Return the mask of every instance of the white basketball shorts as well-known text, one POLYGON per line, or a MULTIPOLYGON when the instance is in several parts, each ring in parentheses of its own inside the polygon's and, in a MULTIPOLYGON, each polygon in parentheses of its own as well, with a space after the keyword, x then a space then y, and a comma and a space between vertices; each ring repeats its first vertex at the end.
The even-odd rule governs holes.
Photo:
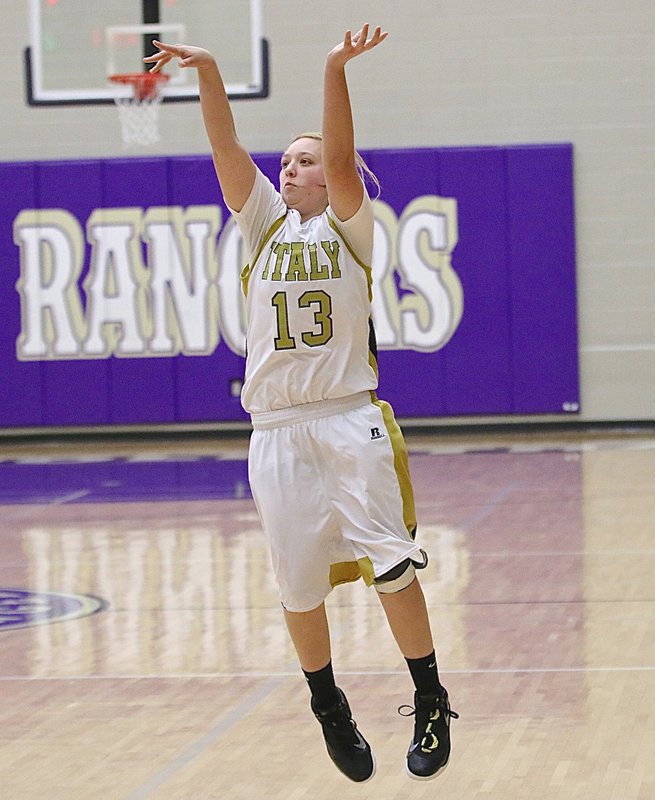
POLYGON ((409 557, 418 563, 424 559, 413 537, 416 528, 413 495, 404 440, 389 404, 371 398, 371 392, 362 392, 342 399, 321 401, 274 412, 254 415, 249 457, 249 478, 253 497, 270 544, 273 566, 283 606, 291 612, 310 611, 321 604, 335 585, 363 577, 367 585, 409 557))

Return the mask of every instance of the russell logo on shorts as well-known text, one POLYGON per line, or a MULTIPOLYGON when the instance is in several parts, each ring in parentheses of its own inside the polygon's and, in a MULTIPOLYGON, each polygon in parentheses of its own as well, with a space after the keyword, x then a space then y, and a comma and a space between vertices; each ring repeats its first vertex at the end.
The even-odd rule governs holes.
POLYGON ((385 438, 386 434, 380 431, 379 427, 370 427, 370 435, 371 441, 379 439, 385 438))

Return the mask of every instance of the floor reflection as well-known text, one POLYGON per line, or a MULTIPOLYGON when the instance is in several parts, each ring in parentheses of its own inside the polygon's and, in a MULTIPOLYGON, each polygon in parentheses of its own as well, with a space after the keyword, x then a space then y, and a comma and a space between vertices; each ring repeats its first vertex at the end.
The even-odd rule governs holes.
MULTIPOLYGON (((133 758, 144 787, 152 761, 152 724, 163 734, 173 766, 179 749, 199 740, 194 770, 218 770, 203 759, 220 739, 247 748, 250 713, 281 714, 289 726, 285 741, 304 740, 291 721, 306 712, 304 688, 282 618, 265 541, 248 488, 245 459, 228 453, 73 453, 0 460, 0 680, 6 690, 0 700, 0 722, 20 728, 23 752, 35 754, 46 740, 56 753, 56 729, 70 747, 93 736, 97 713, 118 741, 130 734, 120 721, 128 711, 142 728, 133 758)), ((448 796, 528 796, 536 800, 581 796, 582 786, 594 800, 615 800, 594 766, 608 745, 607 732, 622 724, 625 746, 613 755, 617 773, 633 774, 642 746, 655 735, 655 712, 647 709, 655 675, 655 600, 652 577, 655 572, 655 441, 630 441, 509 446, 441 447, 437 440, 415 443, 410 460, 416 495, 420 542, 430 554, 430 566, 420 575, 431 614, 442 671, 457 701, 460 765, 450 768, 448 796), (505 771, 494 772, 494 753, 501 753, 505 771), (628 719, 638 720, 636 741, 628 719)), ((329 599, 335 669, 359 705, 368 710, 368 727, 378 739, 381 762, 397 736, 397 721, 388 717, 408 683, 404 663, 389 633, 375 593, 361 584, 338 587, 329 599), (373 696, 383 705, 369 707, 373 696)), ((13 795, 30 800, 39 796, 12 745, 0 759, 13 795)), ((138 796, 151 798, 204 797, 179 763, 162 785, 138 796)), ((328 767, 320 781, 308 771, 304 779, 312 794, 290 794, 283 775, 275 777, 281 796, 326 798, 339 789, 328 767)), ((655 775, 643 761, 640 781, 626 781, 622 800, 647 800, 655 775)), ((92 798, 87 778, 67 782, 71 797, 92 798)), ((407 787, 388 774, 382 796, 395 800, 407 787)), ((98 796, 131 800, 134 785, 127 782, 98 796)), ((261 745, 282 762, 289 756, 280 742, 261 745)), ((115 769, 122 755, 106 756, 115 769)), ((418 799, 432 794, 413 788, 418 799)))

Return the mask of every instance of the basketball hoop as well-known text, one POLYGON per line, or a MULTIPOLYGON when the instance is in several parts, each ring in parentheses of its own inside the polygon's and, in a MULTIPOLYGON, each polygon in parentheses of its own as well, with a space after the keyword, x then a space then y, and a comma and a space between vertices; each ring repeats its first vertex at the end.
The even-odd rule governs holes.
POLYGON ((169 75, 161 73, 140 72, 136 73, 117 74, 109 76, 109 80, 116 84, 129 86, 132 90, 131 96, 114 97, 119 116, 123 146, 138 145, 147 146, 159 141, 158 112, 162 99, 161 90, 163 86, 169 79, 169 75))

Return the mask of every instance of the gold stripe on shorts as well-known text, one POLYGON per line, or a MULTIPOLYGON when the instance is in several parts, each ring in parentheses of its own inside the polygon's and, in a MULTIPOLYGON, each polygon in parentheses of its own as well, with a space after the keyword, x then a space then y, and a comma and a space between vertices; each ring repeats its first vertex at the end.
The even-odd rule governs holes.
POLYGON ((410 475, 407 449, 402 432, 395 419, 392 407, 386 402, 376 398, 372 401, 382 410, 385 427, 390 438, 394 455, 394 467, 398 478, 403 505, 403 519, 412 540, 416 534, 416 517, 413 488, 410 475))

